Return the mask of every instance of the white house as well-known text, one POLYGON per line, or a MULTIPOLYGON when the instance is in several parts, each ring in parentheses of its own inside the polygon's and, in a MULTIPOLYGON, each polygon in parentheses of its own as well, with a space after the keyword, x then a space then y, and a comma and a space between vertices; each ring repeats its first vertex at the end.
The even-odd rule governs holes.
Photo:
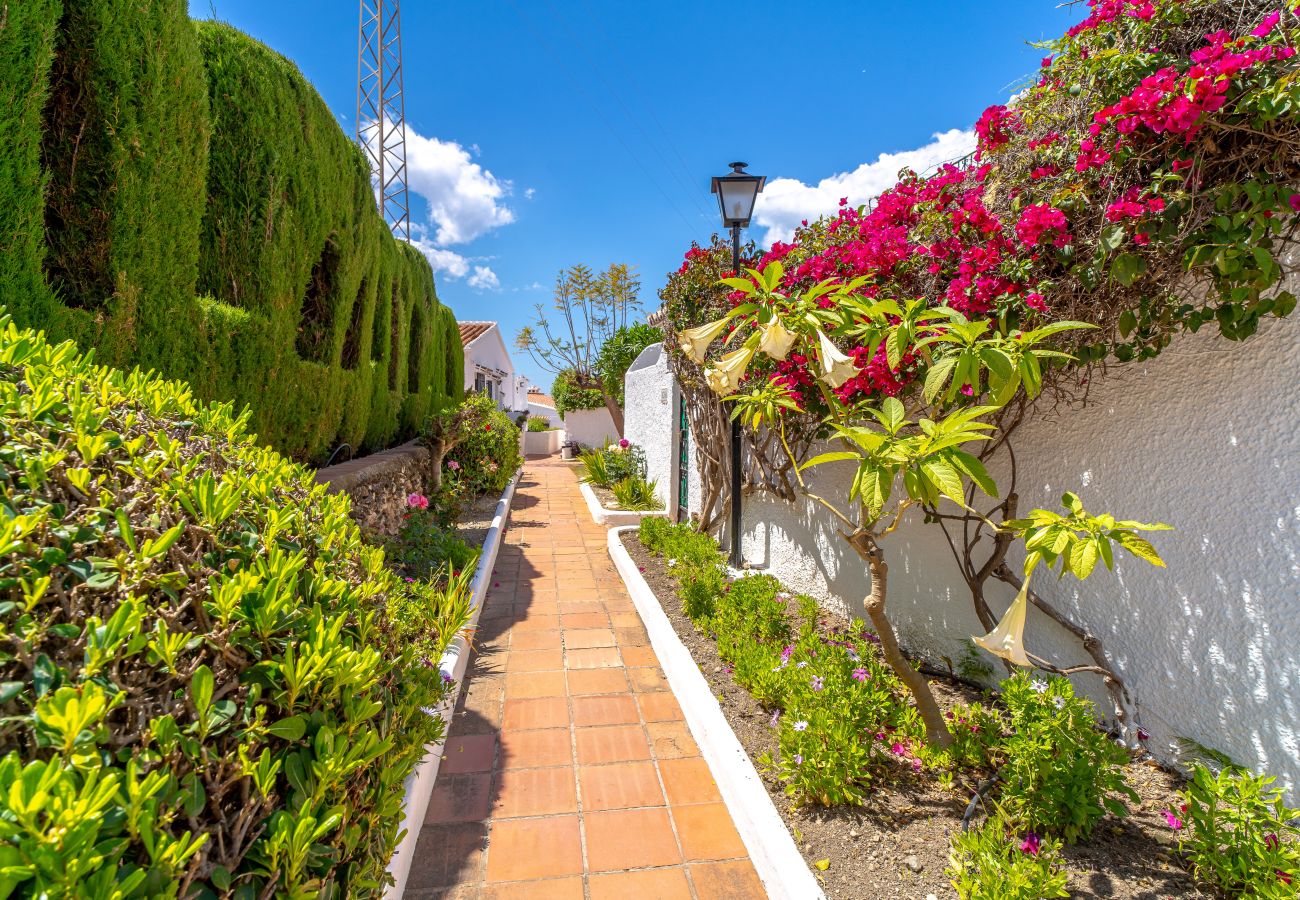
POLYGON ((514 413, 525 412, 528 408, 528 380, 516 372, 498 323, 487 321, 460 321, 459 330, 464 352, 465 389, 467 394, 471 392, 485 394, 495 401, 502 410, 514 413))

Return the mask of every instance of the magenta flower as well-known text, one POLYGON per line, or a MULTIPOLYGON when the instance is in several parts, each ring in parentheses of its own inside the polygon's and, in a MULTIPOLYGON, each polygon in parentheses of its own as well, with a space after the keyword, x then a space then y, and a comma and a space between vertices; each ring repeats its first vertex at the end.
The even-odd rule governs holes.
POLYGON ((852 678, 857 681, 864 682, 870 678, 870 676, 865 668, 857 668, 852 673, 852 678))
POLYGON ((618 446, 622 449, 626 449, 630 447, 630 441, 624 438, 619 440, 618 446))
POLYGON ((906 750, 902 743, 896 742, 891 746, 891 751, 893 754, 901 756, 906 754, 906 750))
POLYGON ((1163 813, 1170 828, 1177 832, 1183 828, 1183 821, 1171 811, 1166 809, 1163 813))
POLYGON ((1280 845, 1280 841, 1276 833, 1270 833, 1265 836, 1264 841, 1266 847, 1270 850, 1277 850, 1280 845))
POLYGON ((1300 212, 1300 193, 1291 194, 1288 201, 1293 211, 1300 212))
POLYGON ((1253 36, 1261 38, 1267 37, 1270 32, 1277 26, 1280 21, 1281 16, 1279 11, 1275 10, 1264 18, 1260 25, 1251 32, 1253 36))
POLYGON ((1035 832, 1029 832, 1021 843, 1020 848, 1022 852, 1036 856, 1040 848, 1040 838, 1035 832))
POLYGON ((1144 742, 1148 741, 1150 739, 1150 735, 1143 729, 1140 726, 1137 730, 1137 737, 1139 741, 1144 742))
POLYGON ((407 498, 408 506, 414 508, 423 510, 428 508, 429 503, 428 499, 424 495, 417 493, 410 493, 407 498))
POLYGON ((452 460, 448 462, 448 466, 451 470, 456 471, 460 470, 460 464, 456 460, 452 460))

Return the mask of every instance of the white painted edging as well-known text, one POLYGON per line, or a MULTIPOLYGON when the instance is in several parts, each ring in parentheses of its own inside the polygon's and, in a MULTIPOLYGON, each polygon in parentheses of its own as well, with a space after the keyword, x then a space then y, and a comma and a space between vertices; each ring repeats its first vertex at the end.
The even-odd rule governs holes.
MULTIPOLYGON (((426 746, 426 755, 406 781, 402 825, 406 832, 396 848, 388 868, 396 883, 385 891, 385 900, 399 900, 403 895, 422 825, 441 762, 444 743, 426 746)), ((521 474, 517 473, 498 500, 471 585, 472 605, 470 628, 477 625, 500 547, 503 541, 514 493, 521 474)), ((456 704, 469 658, 469 645, 463 636, 457 636, 441 659, 439 667, 442 673, 457 682, 455 690, 433 714, 443 716, 450 728, 451 714, 456 704)))
POLYGON ((667 512, 662 510, 650 511, 633 511, 610 509, 603 507, 589 484, 585 482, 580 482, 579 486, 593 520, 597 523, 611 528, 621 526, 637 526, 643 517, 662 517, 667 516, 667 512))
POLYGON ((620 535, 637 528, 627 525, 608 531, 608 551, 638 610, 674 695, 678 700, 692 734, 700 748, 770 900, 825 900, 824 892, 796 846, 751 761, 732 730, 700 669, 678 636, 660 604, 624 546, 620 535))

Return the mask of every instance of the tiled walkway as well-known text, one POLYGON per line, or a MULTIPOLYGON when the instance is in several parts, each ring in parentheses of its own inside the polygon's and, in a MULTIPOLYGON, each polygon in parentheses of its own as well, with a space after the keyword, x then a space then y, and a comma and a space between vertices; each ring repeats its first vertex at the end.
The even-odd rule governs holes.
POLYGON ((553 459, 529 460, 516 493, 511 522, 479 626, 476 655, 452 728, 407 887, 409 900, 514 898, 758 900, 766 896, 648 641, 642 622, 608 556, 605 530, 591 522, 571 467, 553 459))

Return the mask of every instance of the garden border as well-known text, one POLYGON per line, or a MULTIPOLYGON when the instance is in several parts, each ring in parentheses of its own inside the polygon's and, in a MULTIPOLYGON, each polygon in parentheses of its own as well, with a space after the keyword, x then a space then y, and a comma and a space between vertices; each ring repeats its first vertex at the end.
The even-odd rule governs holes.
POLYGON ((643 518, 654 516, 664 517, 668 516, 667 510, 657 510, 637 511, 605 508, 588 483, 579 481, 579 487, 593 520, 598 524, 611 528, 627 526, 636 527, 643 518))
MULTIPOLYGON (((425 757, 406 780, 402 824, 405 833, 395 849, 387 870, 396 882, 384 892, 384 900, 398 900, 402 898, 432 791, 439 771, 446 739, 442 743, 427 746, 425 757)), ((477 626, 498 553, 503 542, 515 490, 522 475, 522 469, 516 473, 498 501, 471 584, 472 610, 469 629, 477 626)), ((448 724, 463 686, 463 678, 470 657, 468 641, 463 634, 456 637, 440 659, 439 668, 444 675, 452 678, 456 684, 454 691, 437 710, 425 710, 432 715, 441 715, 448 724)))
POLYGON ((750 856, 752 862, 771 900, 825 900, 824 892, 794 842, 749 757, 732 730, 697 663, 677 635, 660 602, 623 545, 620 536, 639 527, 628 524, 608 530, 608 551, 643 621, 660 664, 750 856))

